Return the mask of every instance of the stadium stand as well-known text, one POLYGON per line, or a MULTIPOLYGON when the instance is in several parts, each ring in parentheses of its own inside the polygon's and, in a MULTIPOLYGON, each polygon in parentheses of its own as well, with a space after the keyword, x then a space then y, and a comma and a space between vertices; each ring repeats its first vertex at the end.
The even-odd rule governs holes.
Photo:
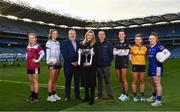
POLYGON ((156 32, 160 38, 160 42, 164 45, 172 50, 172 57, 179 57, 180 33, 180 23, 175 21, 180 20, 180 13, 173 13, 156 16, 151 16, 140 18, 134 18, 126 20, 111 21, 105 22, 101 22, 82 20, 74 18, 68 17, 62 15, 40 10, 21 4, 12 4, 8 1, 2 0, 0 3, 0 8, 4 9, 0 11, 0 54, 5 53, 20 53, 25 54, 25 48, 28 42, 27 37, 28 33, 32 32, 38 34, 38 42, 44 47, 49 31, 49 29, 54 28, 58 30, 60 39, 58 40, 61 41, 67 38, 68 30, 76 26, 81 28, 76 28, 77 34, 78 39, 82 39, 87 29, 94 29, 96 36, 97 36, 99 30, 103 29, 106 33, 107 39, 113 41, 113 42, 117 40, 119 30, 123 29, 126 33, 127 36, 131 43, 133 43, 134 36, 138 33, 140 33, 143 35, 146 45, 148 42, 147 38, 151 32, 156 32), (46 23, 51 23, 55 24, 55 26, 44 24, 37 23, 37 21, 42 21, 46 23), (6 15, 10 15, 20 18, 16 20, 14 19, 9 19, 6 15), (33 20, 33 22, 28 22, 22 21, 23 18, 27 18, 33 20), (67 28, 58 27, 61 25, 65 25, 67 28), (164 24, 157 24, 162 22, 164 24), (148 23, 150 25, 144 25, 148 23), (135 25, 135 27, 131 26, 135 25))

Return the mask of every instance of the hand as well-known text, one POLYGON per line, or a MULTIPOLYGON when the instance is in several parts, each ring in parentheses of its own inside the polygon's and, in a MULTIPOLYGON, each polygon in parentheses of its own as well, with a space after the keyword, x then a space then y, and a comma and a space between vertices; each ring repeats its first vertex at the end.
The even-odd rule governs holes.
POLYGON ((39 60, 35 59, 31 60, 35 63, 39 63, 39 60))
POLYGON ((80 55, 82 53, 82 49, 79 49, 78 52, 80 55))
POLYGON ((78 66, 78 62, 72 62, 71 64, 74 66, 78 66))
POLYGON ((118 49, 114 48, 113 47, 113 51, 116 51, 118 49))

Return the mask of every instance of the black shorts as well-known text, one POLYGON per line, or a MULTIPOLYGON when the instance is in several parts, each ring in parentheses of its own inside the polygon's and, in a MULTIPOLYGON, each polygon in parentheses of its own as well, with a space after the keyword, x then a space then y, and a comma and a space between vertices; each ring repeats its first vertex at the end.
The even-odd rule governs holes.
POLYGON ((61 65, 48 65, 48 69, 60 69, 61 67, 61 65))
POLYGON ((126 63, 115 63, 115 69, 119 69, 128 68, 128 65, 130 64, 126 63))
POLYGON ((146 66, 144 65, 132 65, 132 72, 146 72, 146 66))
POLYGON ((29 75, 34 74, 40 74, 40 68, 37 68, 33 69, 27 69, 27 74, 31 74, 29 75))

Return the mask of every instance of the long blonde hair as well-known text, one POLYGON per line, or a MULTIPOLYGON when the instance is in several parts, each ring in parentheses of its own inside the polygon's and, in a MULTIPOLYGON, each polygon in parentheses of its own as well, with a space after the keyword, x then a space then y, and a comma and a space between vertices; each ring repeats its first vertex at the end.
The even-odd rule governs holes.
POLYGON ((58 31, 55 29, 50 29, 49 32, 48 39, 52 39, 52 34, 54 31, 58 31))
POLYGON ((87 40, 87 35, 90 33, 94 34, 93 35, 93 41, 92 39, 90 45, 93 46, 96 42, 96 40, 94 32, 92 30, 88 30, 85 35, 84 38, 85 39, 81 42, 82 44, 83 45, 84 45, 88 43, 87 40))

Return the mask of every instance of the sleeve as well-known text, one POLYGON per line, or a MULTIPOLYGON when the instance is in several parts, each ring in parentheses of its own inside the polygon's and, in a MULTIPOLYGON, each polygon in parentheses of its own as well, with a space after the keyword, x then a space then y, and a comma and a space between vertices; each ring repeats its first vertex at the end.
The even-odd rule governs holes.
POLYGON ((162 51, 166 48, 164 46, 160 45, 159 47, 160 51, 162 51))
POLYGON ((67 49, 65 41, 63 41, 62 44, 61 50, 62 56, 64 60, 68 60, 68 49, 67 49))
POLYGON ((45 54, 41 46, 39 46, 37 50, 38 50, 39 56, 39 58, 37 60, 39 61, 43 58, 45 54))
POLYGON ((46 44, 46 61, 48 62, 50 57, 51 49, 50 43, 48 41, 46 44))
POLYGON ((128 53, 132 54, 133 52, 133 47, 131 45, 130 50, 130 52, 128 53))
POLYGON ((109 43, 109 51, 110 59, 112 62, 113 56, 113 47, 112 43, 109 43))

